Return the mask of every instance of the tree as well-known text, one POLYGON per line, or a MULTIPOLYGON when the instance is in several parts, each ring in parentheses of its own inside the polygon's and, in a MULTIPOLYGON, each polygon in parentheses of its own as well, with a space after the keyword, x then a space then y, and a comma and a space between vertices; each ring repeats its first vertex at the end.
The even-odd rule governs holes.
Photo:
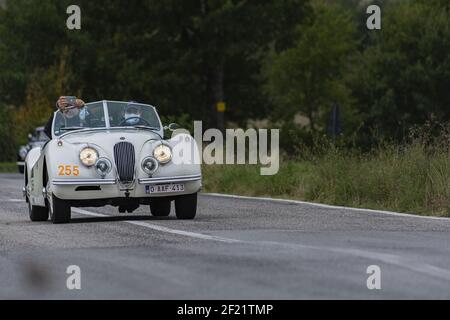
POLYGON ((125 100, 138 100, 156 104, 162 112, 179 114, 188 113, 193 117, 211 121, 215 115, 210 106, 226 98, 230 119, 237 120, 253 116, 262 116, 269 108, 260 93, 261 82, 259 76, 261 58, 269 43, 274 41, 281 47, 289 43, 293 28, 307 14, 308 2, 300 0, 266 0, 262 1, 230 0, 209 1, 205 0, 147 0, 136 2, 121 0, 101 3, 85 0, 77 2, 81 9, 82 25, 80 31, 72 31, 65 28, 66 8, 71 2, 67 0, 45 0, 38 2, 30 0, 8 1, 7 10, 0 11, 0 66, 4 72, 0 76, 0 92, 8 93, 0 98, 9 103, 22 103, 29 78, 36 68, 48 68, 58 59, 64 47, 68 47, 70 52, 68 62, 72 66, 74 87, 81 90, 84 98, 89 101, 106 98, 125 100))
POLYGON ((318 123, 334 103, 339 103, 346 107, 350 102, 350 91, 342 81, 342 75, 348 67, 352 55, 356 49, 355 32, 356 28, 349 13, 337 6, 320 4, 315 5, 314 15, 308 24, 299 25, 297 31, 297 37, 293 46, 285 50, 278 51, 272 50, 267 59, 264 72, 267 79, 266 90, 273 100, 275 105, 274 116, 290 122, 297 113, 308 117, 310 130, 314 132, 324 127, 324 123, 318 123))
POLYGON ((65 8, 63 2, 56 0, 35 1, 31 0, 8 0, 5 8, 0 7, 0 102, 16 106, 23 103, 27 84, 36 68, 46 68, 52 65, 58 59, 65 42, 65 8))
POLYGON ((301 22, 308 9, 308 3, 304 1, 292 0, 273 0, 257 1, 235 0, 213 1, 201 0, 191 13, 191 22, 185 26, 186 39, 195 45, 190 49, 198 56, 203 80, 204 94, 207 98, 206 104, 211 107, 210 125, 214 124, 215 110, 215 103, 227 100, 232 107, 229 113, 235 119, 242 118, 242 108, 247 112, 243 114, 248 116, 252 109, 254 115, 262 115, 267 107, 259 93, 251 90, 252 87, 260 88, 259 79, 253 75, 258 74, 262 55, 272 41, 278 46, 283 46, 289 43, 295 25, 301 22), (244 91, 239 85, 245 85, 244 91))
POLYGON ((41 126, 46 123, 51 114, 55 111, 55 97, 58 97, 63 92, 69 92, 68 79, 70 79, 71 71, 69 66, 67 66, 68 53, 68 48, 66 47, 57 63, 46 70, 42 69, 37 69, 30 77, 27 87, 24 104, 13 112, 11 112, 10 119, 14 125, 13 130, 16 143, 24 144, 27 140, 27 134, 33 131, 37 126, 41 126))
POLYGON ((352 90, 363 119, 366 136, 370 137, 375 127, 382 136, 401 140, 413 125, 421 125, 428 121, 446 122, 450 120, 450 97, 448 93, 450 85, 450 12, 448 1, 437 0, 431 1, 422 1, 393 2, 384 9, 382 30, 371 33, 371 42, 355 68, 350 81, 352 90))
POLYGON ((0 162, 5 161, 10 161, 15 160, 16 150, 14 142, 14 130, 13 125, 15 124, 11 120, 14 111, 12 107, 8 107, 0 104, 0 151, 1 149, 0 158, 0 162))

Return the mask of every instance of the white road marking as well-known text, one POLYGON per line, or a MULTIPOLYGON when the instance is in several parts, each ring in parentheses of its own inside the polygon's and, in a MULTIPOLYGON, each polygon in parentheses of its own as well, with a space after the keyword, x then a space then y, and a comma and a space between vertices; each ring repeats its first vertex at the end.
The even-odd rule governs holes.
MULTIPOLYGON (((131 224, 162 232, 199 239, 217 241, 227 243, 237 243, 251 245, 261 245, 274 246, 297 250, 300 249, 326 251, 341 254, 355 256, 371 260, 376 260, 403 268, 426 275, 450 281, 450 270, 445 269, 428 264, 421 263, 408 258, 404 258, 398 255, 375 252, 364 250, 349 248, 345 248, 322 246, 317 246, 271 241, 252 241, 214 236, 193 232, 169 228, 141 221, 134 221, 126 220, 125 223, 131 224)), ((112 216, 93 212, 78 208, 72 208, 72 211, 85 215, 97 217, 112 217, 112 216)))
MULTIPOLYGON (((412 260, 397 255, 367 251, 356 249, 321 246, 316 246, 270 241, 249 241, 208 235, 206 234, 175 229, 140 221, 134 221, 126 220, 125 223, 143 227, 157 231, 199 239, 215 241, 226 243, 236 243, 252 245, 262 245, 275 246, 293 249, 305 249, 325 251, 361 257, 363 258, 376 260, 403 268, 429 276, 437 277, 450 282, 450 270, 445 269, 428 264, 418 263, 412 260)), ((234 198, 270 201, 285 203, 304 204, 327 208, 352 210, 353 211, 372 212, 404 217, 421 218, 445 220, 449 221, 450 219, 446 218, 417 216, 406 214, 392 212, 367 209, 350 208, 312 203, 294 200, 238 196, 222 194, 205 194, 207 195, 234 198)), ((85 215, 96 217, 110 217, 112 216, 93 212, 78 208, 72 208, 72 211, 85 215)), ((24 199, 1 199, 0 201, 11 202, 24 202, 24 199)))
MULTIPOLYGON (((225 238, 198 233, 181 230, 169 228, 149 223, 140 221, 133 221, 127 220, 122 222, 124 222, 135 225, 162 232, 179 235, 186 236, 193 238, 201 239, 206 240, 210 240, 228 243, 232 243, 241 242, 240 240, 225 238)), ((100 217, 111 217, 111 215, 106 215, 92 212, 82 209, 76 208, 72 208, 72 211, 82 214, 91 216, 100 217)))
POLYGON ((261 244, 274 245, 289 247, 293 249, 298 248, 328 251, 330 252, 356 256, 367 259, 381 261, 384 263, 393 265, 419 273, 450 281, 450 270, 438 267, 428 264, 415 261, 409 258, 405 258, 398 255, 386 253, 382 253, 364 250, 349 248, 345 248, 322 246, 303 245, 292 243, 285 243, 270 241, 262 241, 261 244))
POLYGON ((446 221, 450 221, 450 218, 445 217, 423 216, 410 213, 401 213, 389 211, 369 209, 340 206, 331 205, 295 200, 265 197, 259 197, 243 196, 227 194, 215 193, 202 193, 203 195, 219 197, 232 198, 237 199, 258 200, 274 202, 282 203, 295 204, 299 204, 331 209, 344 209, 348 211, 362 212, 367 213, 379 213, 387 215, 410 218, 426 219, 446 221))

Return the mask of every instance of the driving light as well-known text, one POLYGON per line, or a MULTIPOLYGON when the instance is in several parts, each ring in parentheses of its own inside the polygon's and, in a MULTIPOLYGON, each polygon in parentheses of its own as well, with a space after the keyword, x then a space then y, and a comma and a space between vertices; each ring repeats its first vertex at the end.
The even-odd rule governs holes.
POLYGON ((142 163, 142 167, 143 171, 150 175, 151 174, 152 174, 157 170, 159 166, 158 162, 155 158, 151 157, 147 157, 143 159, 142 163))
POLYGON ((108 159, 104 158, 99 158, 95 164, 95 169, 98 174, 102 177, 104 177, 110 172, 112 168, 112 164, 111 163, 108 159))
POLYGON ((169 147, 166 145, 161 144, 153 150, 153 156, 162 164, 164 164, 170 161, 172 157, 172 153, 170 147, 169 147))
POLYGON ((82 150, 81 151, 79 157, 81 161, 85 166, 90 167, 94 165, 98 159, 98 153, 96 149, 89 147, 87 147, 82 150))

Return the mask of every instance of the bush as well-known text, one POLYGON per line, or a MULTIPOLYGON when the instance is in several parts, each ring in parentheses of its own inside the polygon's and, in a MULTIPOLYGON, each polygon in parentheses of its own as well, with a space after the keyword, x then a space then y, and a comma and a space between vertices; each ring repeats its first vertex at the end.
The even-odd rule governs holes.
POLYGON ((9 107, 3 106, 0 105, 0 151, 1 149, 0 156, 0 161, 11 161, 15 160, 16 152, 14 130, 13 125, 13 121, 10 119, 13 114, 13 109, 9 107))
POLYGON ((449 151, 450 127, 442 127, 441 134, 431 136, 423 130, 421 134, 415 135, 405 144, 384 143, 368 153, 330 146, 311 156, 295 160, 281 161, 279 174, 272 176, 260 176, 258 165, 237 165, 203 166, 205 191, 210 192, 221 192, 254 196, 265 196, 289 198, 338 205, 407 212, 428 215, 450 216, 450 155, 449 151))

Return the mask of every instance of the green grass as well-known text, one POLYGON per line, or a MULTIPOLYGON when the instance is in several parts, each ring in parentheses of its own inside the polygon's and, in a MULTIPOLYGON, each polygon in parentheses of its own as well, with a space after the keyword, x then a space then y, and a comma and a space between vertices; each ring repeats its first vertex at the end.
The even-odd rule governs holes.
POLYGON ((438 216, 450 216, 450 156, 446 148, 430 151, 421 144, 414 143, 405 147, 386 146, 366 154, 332 149, 308 160, 291 160, 281 161, 278 174, 271 176, 261 176, 257 165, 203 165, 204 192, 217 192, 253 196, 266 196, 315 202, 336 205, 359 207, 438 216))
POLYGON ((12 162, 0 162, 0 173, 17 173, 18 171, 18 169, 16 163, 12 162))

